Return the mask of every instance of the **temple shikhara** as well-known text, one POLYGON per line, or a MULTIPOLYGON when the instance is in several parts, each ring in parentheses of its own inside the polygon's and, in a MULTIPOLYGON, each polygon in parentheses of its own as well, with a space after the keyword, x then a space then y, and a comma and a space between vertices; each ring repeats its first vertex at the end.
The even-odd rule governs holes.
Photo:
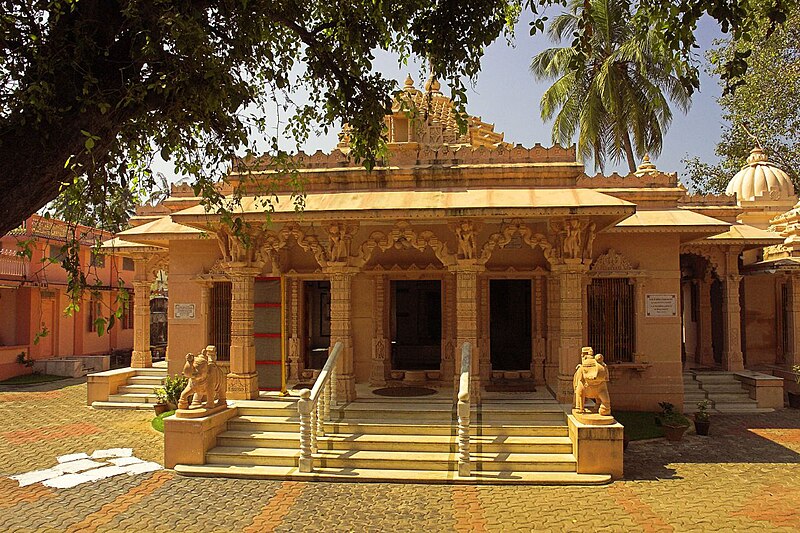
MULTIPOLYGON (((106 245, 135 260, 134 368, 151 366, 147 290, 156 269, 166 269, 169 278, 168 373, 180 373, 191 354, 212 345, 227 376, 227 408, 204 417, 178 416, 166 420, 166 466, 185 474, 251 477, 499 482, 602 483, 622 475, 623 427, 612 418, 615 410, 658 411, 660 401, 693 411, 692 397, 714 398, 706 381, 710 375, 736 390, 718 398, 717 409, 770 409, 783 407, 785 377, 800 360, 800 210, 791 180, 757 147, 722 196, 691 196, 673 173, 661 172, 647 157, 631 175, 588 175, 573 148, 514 145, 480 117, 468 116, 466 132, 458 128, 454 107, 432 78, 420 91, 410 78, 385 121, 389 155, 370 172, 350 159, 347 130, 332 153, 299 154, 295 160, 306 193, 303 211, 296 211, 291 187, 279 179, 268 160, 250 162, 247 178, 233 171, 219 189, 226 194, 241 180, 248 192, 233 213, 249 224, 246 235, 231 230, 215 213, 206 212, 189 186, 175 185, 170 198, 134 219, 132 226, 106 245), (268 218, 259 184, 277 183, 278 200, 268 218), (599 413, 582 413, 593 393, 603 405, 599 413)), ((90 402, 106 400, 122 384, 118 377, 90 382, 90 402)))

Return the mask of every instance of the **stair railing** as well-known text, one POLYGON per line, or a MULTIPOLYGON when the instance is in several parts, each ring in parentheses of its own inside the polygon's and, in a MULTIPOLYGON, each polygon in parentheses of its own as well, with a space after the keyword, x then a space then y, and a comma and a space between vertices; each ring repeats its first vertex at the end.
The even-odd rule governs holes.
POLYGON ((462 346, 462 353, 457 406, 458 426, 458 476, 467 477, 471 475, 470 452, 470 389, 472 346, 469 342, 465 342, 462 346))
POLYGON ((336 342, 311 390, 307 389, 301 389, 298 404, 298 410, 300 418, 300 455, 298 467, 301 472, 313 472, 313 454, 318 452, 317 442, 318 436, 324 435, 324 421, 329 420, 331 407, 336 404, 336 363, 342 351, 342 342, 336 342))

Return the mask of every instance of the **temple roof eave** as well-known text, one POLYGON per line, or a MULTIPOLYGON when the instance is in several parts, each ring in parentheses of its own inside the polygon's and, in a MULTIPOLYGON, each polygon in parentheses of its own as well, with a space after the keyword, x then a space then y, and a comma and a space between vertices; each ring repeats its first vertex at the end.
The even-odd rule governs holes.
POLYGON ((106 253, 122 256, 130 256, 136 254, 146 253, 149 254, 167 251, 165 247, 129 241, 116 237, 113 238, 105 241, 101 244, 101 249, 106 253))
POLYGON ((119 232, 116 237, 123 241, 146 246, 150 246, 161 249, 169 249, 169 241, 178 240, 194 240, 205 237, 203 230, 180 224, 174 222, 170 216, 164 216, 150 222, 119 232))
MULTIPOLYGON (((289 198, 281 199, 269 215, 270 222, 297 221, 300 216, 303 221, 407 219, 428 219, 432 220, 482 217, 493 218, 532 218, 558 216, 595 216, 608 218, 600 224, 611 225, 633 214, 636 208, 635 204, 587 189, 463 189, 415 191, 401 190, 379 191, 360 191, 307 195, 305 208, 299 216, 289 198)), ((171 215, 178 223, 201 229, 209 229, 218 223, 218 215, 206 212, 200 205, 171 215)), ((244 219, 266 221, 264 206, 253 197, 247 197, 233 212, 244 219)))

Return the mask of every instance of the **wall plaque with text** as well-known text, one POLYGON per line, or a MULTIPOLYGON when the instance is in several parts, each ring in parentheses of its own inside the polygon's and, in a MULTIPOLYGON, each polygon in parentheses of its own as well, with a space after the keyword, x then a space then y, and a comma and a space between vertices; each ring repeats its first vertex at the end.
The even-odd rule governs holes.
POLYGON ((174 319, 178 320, 185 319, 195 319, 195 304, 191 303, 175 303, 174 306, 174 319))
POLYGON ((646 317, 676 317, 678 313, 678 307, 677 294, 646 294, 646 317))

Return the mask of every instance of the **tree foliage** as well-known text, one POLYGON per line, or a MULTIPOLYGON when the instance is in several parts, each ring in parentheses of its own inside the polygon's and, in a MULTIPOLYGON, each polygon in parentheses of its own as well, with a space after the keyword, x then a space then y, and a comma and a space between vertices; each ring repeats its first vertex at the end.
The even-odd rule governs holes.
MULTIPOLYGON (((696 157, 686 160, 688 182, 692 189, 701 193, 722 193, 731 179, 743 166, 750 151, 759 143, 767 152, 771 161, 783 168, 792 179, 796 188, 800 191, 800 10, 795 8, 784 25, 770 33, 769 24, 763 21, 757 34, 760 44, 748 58, 749 67, 740 87, 732 94, 723 95, 719 100, 726 123, 715 151, 721 162, 709 165, 696 157)), ((733 39, 720 42, 707 54, 710 73, 719 76, 723 75, 725 62, 736 54, 742 45, 733 39)))
POLYGON ((664 135, 673 117, 665 93, 684 113, 690 106, 690 92, 680 79, 688 68, 685 62, 677 59, 664 46, 662 36, 653 30, 643 30, 633 25, 633 15, 628 4, 614 0, 572 0, 568 11, 556 17, 549 26, 548 35, 556 43, 578 32, 586 11, 591 12, 582 29, 587 36, 588 56, 579 59, 580 52, 572 47, 549 48, 537 55, 531 63, 531 70, 538 79, 556 79, 542 97, 540 107, 543 120, 548 120, 555 116, 552 132, 553 142, 570 145, 578 131, 578 152, 583 159, 593 158, 596 167, 603 168, 608 155, 615 163, 626 158, 631 171, 636 170, 636 159, 647 153, 658 155, 662 149, 664 135))
POLYGON ((213 185, 235 153, 244 154, 266 144, 266 150, 279 157, 279 135, 301 142, 314 127, 327 128, 338 120, 351 124, 353 157, 371 166, 379 152, 382 121, 396 83, 372 72, 373 50, 380 49, 428 58, 437 74, 463 95, 462 76, 475 76, 485 47, 499 36, 513 15, 508 3, 500 0, 469 2, 414 0, 399 2, 316 2, 284 0, 204 0, 191 2, 167 0, 5 0, 0 15, 0 158, 5 170, 0 180, 5 196, 0 219, 0 232, 5 232, 58 195, 63 183, 90 193, 112 186, 126 189, 149 188, 153 183, 150 164, 157 153, 175 163, 178 171, 196 178, 195 188, 211 205, 220 202, 213 185), (267 129, 267 118, 280 114, 286 128, 278 134, 267 129), (297 105, 292 99, 302 88, 311 101, 297 105))

